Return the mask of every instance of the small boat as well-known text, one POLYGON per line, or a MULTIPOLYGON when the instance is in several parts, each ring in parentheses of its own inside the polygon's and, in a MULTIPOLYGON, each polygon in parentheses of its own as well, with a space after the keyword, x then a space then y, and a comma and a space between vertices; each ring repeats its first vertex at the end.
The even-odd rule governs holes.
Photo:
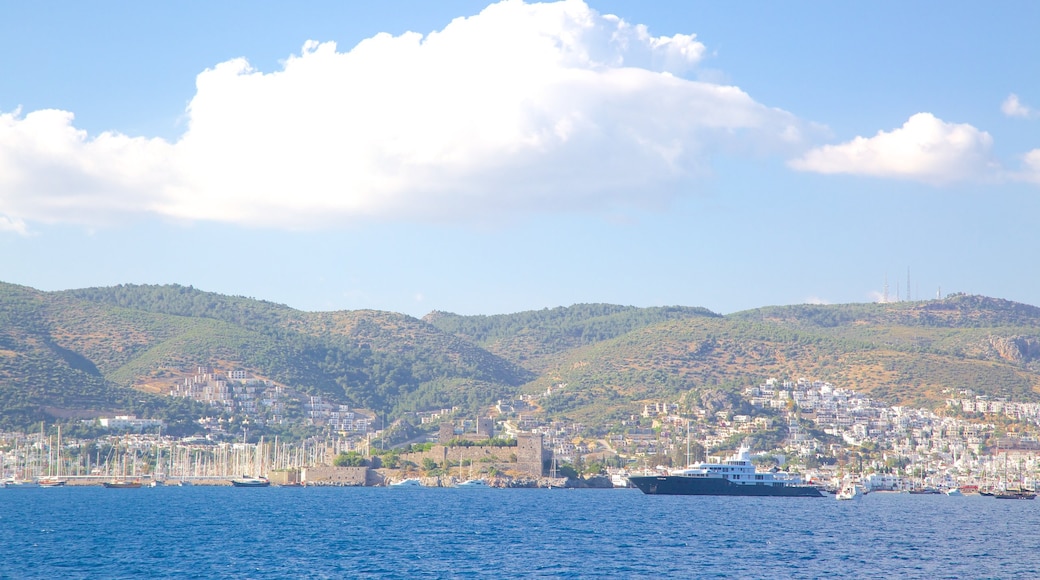
POLYGON ((264 477, 257 477, 243 476, 242 478, 236 479, 232 479, 231 482, 234 487, 270 487, 270 481, 264 477))
POLYGON ((860 500, 864 494, 861 492, 859 486, 851 482, 845 484, 842 488, 836 495, 836 499, 840 501, 845 500, 860 500))
POLYGON ((471 479, 462 482, 456 485, 456 487, 461 488, 488 488, 486 481, 482 479, 471 479))
POLYGON ((66 485, 66 480, 55 477, 46 477, 38 480, 38 486, 47 488, 62 487, 66 485))
POLYGON ((1032 500, 1036 498, 1037 494, 1031 490, 1018 488, 1019 489, 1008 489, 994 493, 993 497, 997 499, 1011 499, 1032 500))
POLYGON ((37 488, 40 487, 39 483, 36 481, 25 480, 13 478, 8 478, 3 481, 1 487, 12 489, 37 488))
POLYGON ((421 481, 417 478, 408 478, 401 480, 397 481, 390 484, 389 487, 403 488, 406 487, 422 487, 421 481))
POLYGON ((614 488, 633 488, 628 479, 629 474, 626 470, 622 469, 611 474, 611 483, 614 488))
POLYGON ((963 496, 963 494, 959 488, 954 487, 946 490, 946 495, 951 496, 963 496))
POLYGON ((139 481, 117 480, 112 480, 114 481, 102 482, 102 484, 105 488, 124 489, 130 489, 141 488, 143 484, 139 481))

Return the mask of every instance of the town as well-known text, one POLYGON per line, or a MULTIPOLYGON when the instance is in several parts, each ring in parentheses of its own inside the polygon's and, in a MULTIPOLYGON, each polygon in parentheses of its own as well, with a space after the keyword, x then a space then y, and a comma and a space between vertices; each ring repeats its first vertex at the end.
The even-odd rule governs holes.
POLYGON ((206 403, 214 412, 197 420, 206 434, 179 438, 164 434, 161 420, 114 415, 81 421, 102 434, 90 440, 51 432, 0 434, 0 459, 6 484, 55 481, 85 484, 130 480, 149 484, 226 483, 246 473, 283 485, 385 485, 402 479, 418 479, 425 485, 450 486, 477 475, 499 486, 625 486, 627 473, 649 473, 725 455, 742 446, 749 447, 759 468, 789 471, 831 490, 852 477, 868 491, 925 491, 1034 488, 1040 476, 1040 444, 1034 435, 1040 422, 1040 404, 995 400, 964 390, 949 393, 945 406, 935 411, 903 406, 887 406, 850 390, 823 381, 770 379, 737 392, 708 389, 691 391, 675 401, 644 401, 619 423, 595 425, 547 418, 540 408, 569 386, 560 383, 542 393, 498 401, 483 417, 466 417, 457 407, 409 414, 389 424, 376 414, 291 389, 237 369, 220 373, 203 366, 171 387, 167 394, 206 403), (249 438, 249 428, 296 423, 311 427, 311 435, 297 440, 249 438))

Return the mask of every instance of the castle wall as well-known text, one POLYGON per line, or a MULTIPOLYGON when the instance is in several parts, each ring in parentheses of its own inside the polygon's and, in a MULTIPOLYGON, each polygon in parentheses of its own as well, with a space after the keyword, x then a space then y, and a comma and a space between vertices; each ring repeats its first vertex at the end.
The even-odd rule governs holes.
POLYGON ((301 470, 301 480, 308 485, 360 486, 365 485, 368 477, 369 467, 341 467, 320 466, 316 467, 306 467, 301 470))

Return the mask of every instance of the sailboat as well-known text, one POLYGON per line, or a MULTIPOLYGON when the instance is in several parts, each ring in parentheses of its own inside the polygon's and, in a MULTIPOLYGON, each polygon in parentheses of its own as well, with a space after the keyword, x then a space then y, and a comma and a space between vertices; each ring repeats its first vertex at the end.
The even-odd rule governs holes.
MULTIPOLYGON (((475 479, 471 478, 457 484, 456 487, 461 488, 488 488, 487 482, 483 479, 475 479)), ((460 480, 463 476, 462 453, 460 449, 460 480)), ((472 461, 471 463, 471 472, 472 470, 472 461)))
MULTIPOLYGON (((27 479, 30 469, 30 450, 28 442, 26 440, 24 450, 21 454, 21 462, 17 461, 18 457, 17 453, 15 454, 16 460, 15 473, 3 480, 1 487, 13 489, 35 488, 39 487, 38 481, 34 479, 27 479)), ((18 446, 16 441, 15 446, 16 450, 18 446)))
MULTIPOLYGON (((1030 500, 1035 499, 1037 495, 1034 491, 1024 488, 1020 484, 1014 487, 1009 486, 1005 483, 1004 489, 994 493, 993 497, 997 499, 1017 499, 1030 500)), ((1005 449, 1005 482, 1007 482, 1007 473, 1008 453, 1005 449)))
MULTIPOLYGON (((122 475, 121 479, 116 479, 106 482, 102 482, 102 484, 105 488, 124 489, 141 488, 143 483, 139 480, 130 480, 126 478, 126 457, 124 453, 122 460, 122 475)), ((136 471, 136 454, 135 456, 135 473, 136 471)))
MULTIPOLYGON (((61 429, 59 424, 58 429, 56 459, 56 474, 47 476, 39 479, 39 486, 49 488, 58 487, 62 487, 66 485, 66 480, 61 478, 61 429)), ((50 449, 48 446, 48 473, 50 470, 50 449)), ((41 438, 43 434, 43 425, 41 425, 41 438)))

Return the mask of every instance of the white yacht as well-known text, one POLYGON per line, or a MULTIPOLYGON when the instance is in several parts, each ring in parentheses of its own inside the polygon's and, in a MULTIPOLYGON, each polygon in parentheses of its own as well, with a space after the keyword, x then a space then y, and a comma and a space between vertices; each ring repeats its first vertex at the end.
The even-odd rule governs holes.
POLYGON ((389 487, 422 487, 420 479, 416 478, 408 478, 401 480, 397 481, 390 484, 389 487))
POLYGON ((853 482, 847 482, 836 495, 836 499, 840 501, 843 500, 860 500, 864 494, 861 491, 859 486, 853 482))
POLYGON ((621 469, 611 474, 611 483, 614 488, 628 488, 633 487, 628 479, 629 474, 625 469, 621 469))
POLYGON ((742 447, 736 454, 719 463, 702 462, 683 469, 670 470, 666 475, 630 475, 627 480, 646 494, 685 495, 722 495, 788 497, 823 497, 816 487, 805 484, 799 476, 783 472, 776 469, 766 472, 758 472, 752 462, 749 449, 742 447))

